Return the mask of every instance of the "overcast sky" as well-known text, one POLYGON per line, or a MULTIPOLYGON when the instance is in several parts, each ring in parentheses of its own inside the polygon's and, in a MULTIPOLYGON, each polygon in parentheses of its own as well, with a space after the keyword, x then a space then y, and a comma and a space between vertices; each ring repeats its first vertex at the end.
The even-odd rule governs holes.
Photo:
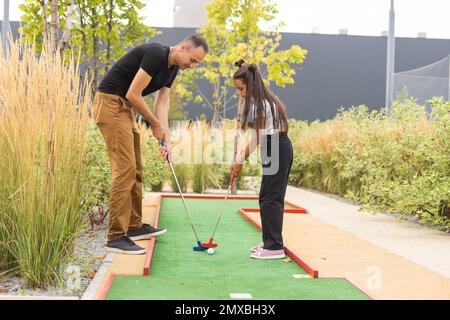
MULTIPOLYGON (((278 20, 284 21, 285 25, 280 31, 310 33, 313 28, 318 28, 320 33, 335 34, 342 28, 348 29, 348 35, 370 35, 379 36, 382 30, 388 30, 388 23, 390 0, 279 0, 275 2, 279 10, 278 20)), ((416 37, 418 32, 426 32, 427 38, 439 38, 450 39, 450 0, 395 0, 396 18, 396 36, 403 37, 416 37)), ((173 23, 172 17, 174 0, 147 0, 147 7, 141 12, 146 18, 147 24, 157 27, 172 27, 173 23)), ((18 7, 22 0, 10 0, 10 20, 19 20, 21 13, 18 7)), ((0 19, 3 19, 3 0, 0 0, 0 19)))

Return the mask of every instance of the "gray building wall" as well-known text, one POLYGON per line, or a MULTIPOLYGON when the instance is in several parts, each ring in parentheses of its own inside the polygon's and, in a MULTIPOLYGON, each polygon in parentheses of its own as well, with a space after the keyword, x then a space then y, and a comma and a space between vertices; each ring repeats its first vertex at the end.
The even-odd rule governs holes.
MULTIPOLYGON (((272 86, 272 91, 279 96, 286 106, 289 117, 312 121, 317 119, 324 120, 335 117, 337 109, 341 106, 347 108, 351 106, 365 104, 371 109, 378 109, 384 106, 385 100, 386 58, 387 37, 311 34, 283 33, 279 49, 286 49, 296 44, 308 50, 308 54, 303 64, 295 66, 296 75, 294 77, 295 83, 284 88, 272 86)), ((444 58, 450 54, 450 40, 438 39, 396 38, 396 58, 395 73, 427 65, 444 58)), ((192 28, 158 28, 163 33, 151 40, 169 44, 175 44, 186 36, 196 31, 192 28)), ((185 109, 189 111, 189 116, 194 118, 202 113, 212 115, 208 110, 191 104, 185 109)), ((234 117, 236 111, 232 110, 227 113, 227 117, 234 117)), ((204 84, 202 89, 207 92, 208 85, 204 84)))
MULTIPOLYGON (((386 52, 386 37, 310 34, 282 33, 282 40, 279 49, 285 49, 296 43, 309 51, 304 63, 295 67, 296 73, 294 77, 295 83, 284 88, 272 87, 273 92, 279 96, 286 106, 289 117, 312 121, 317 119, 324 120, 334 117, 338 108, 364 104, 373 109, 378 109, 384 106, 385 98, 386 52)), ((439 39, 405 38, 396 38, 396 56, 395 73, 420 67, 442 59, 450 54, 450 40, 439 39)), ((195 32, 194 28, 157 28, 163 33, 148 41, 174 45, 186 36, 195 32)), ((190 118, 197 118, 202 112, 211 117, 211 111, 191 103, 186 108, 190 118)), ((201 83, 202 90, 209 92, 207 83, 201 83)), ((227 117, 234 117, 236 110, 229 110, 227 117)), ((12 23, 13 29, 17 29, 17 23, 12 23)))

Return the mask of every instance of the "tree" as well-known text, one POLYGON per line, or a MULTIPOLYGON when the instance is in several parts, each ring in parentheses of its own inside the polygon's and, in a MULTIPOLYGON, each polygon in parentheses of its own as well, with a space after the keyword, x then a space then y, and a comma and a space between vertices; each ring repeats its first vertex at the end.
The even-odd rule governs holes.
MULTIPOLYGON (((188 112, 183 110, 186 104, 185 100, 180 96, 175 88, 178 86, 178 80, 176 79, 172 85, 172 89, 169 96, 169 111, 168 116, 170 120, 186 120, 187 118, 188 112)), ((154 101, 156 93, 152 93, 154 94, 149 95, 144 98, 148 106, 154 106, 154 101)), ((147 127, 151 126, 149 121, 144 118, 137 112, 137 116, 138 120, 142 121, 147 127)), ((151 110, 154 112, 156 110, 151 110)))
POLYGON ((65 48, 69 40, 70 36, 70 32, 72 24, 73 11, 74 7, 74 0, 69 0, 68 3, 66 18, 66 22, 64 32, 58 47, 59 51, 62 52, 65 48))
POLYGON ((26 0, 20 7, 24 14, 21 19, 26 23, 20 30, 26 41, 35 41, 37 51, 41 52, 43 42, 49 39, 48 35, 49 23, 47 19, 49 11, 52 17, 52 46, 57 42, 53 43, 56 25, 61 30, 65 30, 63 37, 58 46, 62 50, 67 47, 77 50, 81 53, 81 61, 85 63, 87 68, 87 75, 93 79, 93 89, 98 86, 100 76, 109 69, 111 62, 123 56, 127 48, 146 42, 156 34, 156 30, 143 24, 144 17, 139 15, 139 11, 145 7, 144 1, 138 0, 51 0, 51 2, 44 0, 26 0))
POLYGON ((51 0, 51 28, 50 45, 50 49, 53 56, 56 52, 57 45, 58 27, 58 5, 57 0, 51 0))
POLYGON ((286 50, 277 50, 282 36, 277 30, 281 27, 282 23, 273 26, 267 31, 262 31, 259 25, 273 21, 278 12, 270 0, 214 0, 207 5, 207 20, 205 25, 198 31, 206 37, 210 50, 202 65, 195 69, 181 75, 179 80, 180 84, 177 89, 184 99, 200 103, 213 111, 212 121, 217 122, 225 116, 226 111, 236 106, 234 90, 230 93, 232 87, 231 78, 236 69, 234 62, 242 58, 249 62, 258 64, 268 85, 272 83, 282 87, 294 82, 292 76, 296 73, 289 64, 299 64, 303 62, 308 51, 295 44, 286 50), (210 83, 212 94, 211 98, 202 92, 198 84, 201 80, 210 83))

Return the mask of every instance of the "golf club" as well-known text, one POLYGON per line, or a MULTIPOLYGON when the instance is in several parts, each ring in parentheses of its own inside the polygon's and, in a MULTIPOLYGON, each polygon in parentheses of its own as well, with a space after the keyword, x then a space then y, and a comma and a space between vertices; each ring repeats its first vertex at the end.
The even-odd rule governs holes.
POLYGON ((223 203, 219 214, 211 237, 210 238, 208 242, 205 242, 201 243, 201 246, 205 248, 213 248, 218 246, 217 243, 213 243, 213 238, 217 229, 217 227, 222 216, 224 208, 230 192, 234 183, 235 179, 236 176, 232 175, 231 177, 229 186, 223 203))
MULTIPOLYGON (((197 242, 197 246, 193 247, 194 252, 195 251, 203 251, 208 249, 204 247, 203 247, 200 242, 194 226, 192 220, 191 216, 187 208, 179 183, 172 165, 171 161, 166 156, 166 160, 169 164, 169 166, 175 181, 176 182, 179 193, 182 200, 183 205, 187 214, 190 224, 195 235, 197 242)), ((161 140, 161 146, 165 148, 165 144, 164 140, 161 140)))

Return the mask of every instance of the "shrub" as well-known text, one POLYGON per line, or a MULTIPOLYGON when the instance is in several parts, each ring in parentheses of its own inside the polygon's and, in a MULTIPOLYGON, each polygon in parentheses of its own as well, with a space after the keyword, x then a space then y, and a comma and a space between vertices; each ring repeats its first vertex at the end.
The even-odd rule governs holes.
POLYGON ((450 230, 449 210, 450 200, 450 102, 440 99, 433 99, 431 103, 431 114, 427 114, 425 108, 410 100, 394 103, 392 116, 388 116, 385 109, 370 112, 366 106, 353 107, 348 110, 341 110, 335 119, 323 122, 293 123, 294 133, 291 137, 295 143, 295 154, 290 180, 293 184, 341 195, 359 202, 364 209, 379 210, 417 217, 419 221, 439 226, 444 230, 450 230))
POLYGON ((94 214, 93 210, 97 207, 102 210, 107 210, 109 203, 109 196, 111 176, 111 172, 107 149, 100 131, 92 121, 88 128, 87 141, 83 156, 83 187, 82 210, 90 215, 94 214))
POLYGON ((168 166, 160 152, 161 149, 156 139, 152 135, 151 131, 142 126, 138 126, 141 133, 141 146, 142 150, 141 152, 143 168, 143 192, 152 191, 161 191, 163 182, 169 174, 168 166))

